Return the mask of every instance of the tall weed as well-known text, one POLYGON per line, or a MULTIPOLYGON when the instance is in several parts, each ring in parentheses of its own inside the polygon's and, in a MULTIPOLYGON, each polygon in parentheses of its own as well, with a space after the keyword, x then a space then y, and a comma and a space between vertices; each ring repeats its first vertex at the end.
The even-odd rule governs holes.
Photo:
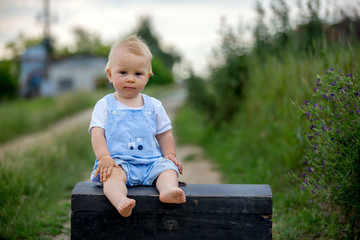
POLYGON ((71 191, 76 182, 85 180, 88 177, 83 174, 92 167, 93 155, 90 142, 90 137, 86 130, 86 126, 81 128, 81 131, 73 129, 69 129, 60 138, 41 145, 35 145, 34 148, 21 153, 15 152, 6 152, 0 159, 0 239, 29 239, 42 238, 46 235, 55 235, 61 233, 62 225, 67 220, 67 213, 70 206, 68 202, 62 202, 63 199, 69 199, 71 191))
POLYGON ((314 198, 324 202, 329 202, 332 207, 338 207, 344 212, 351 227, 350 229, 349 236, 354 236, 360 233, 360 223, 358 218, 360 214, 360 139, 360 131, 359 127, 360 119, 360 77, 352 74, 345 75, 343 71, 338 72, 333 69, 325 70, 325 74, 317 77, 317 81, 314 87, 314 95, 301 106, 302 115, 308 124, 309 127, 306 134, 307 144, 306 152, 307 166, 306 171, 301 176, 304 180, 302 188, 311 191, 314 198))

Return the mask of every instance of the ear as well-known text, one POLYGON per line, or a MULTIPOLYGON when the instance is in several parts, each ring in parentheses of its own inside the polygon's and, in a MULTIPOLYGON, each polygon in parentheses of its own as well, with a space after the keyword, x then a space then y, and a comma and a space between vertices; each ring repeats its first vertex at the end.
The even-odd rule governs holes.
POLYGON ((110 69, 106 69, 107 75, 110 82, 111 83, 112 83, 111 76, 111 70, 110 69))
POLYGON ((150 77, 152 74, 151 72, 150 72, 147 77, 146 85, 147 83, 148 82, 150 77))

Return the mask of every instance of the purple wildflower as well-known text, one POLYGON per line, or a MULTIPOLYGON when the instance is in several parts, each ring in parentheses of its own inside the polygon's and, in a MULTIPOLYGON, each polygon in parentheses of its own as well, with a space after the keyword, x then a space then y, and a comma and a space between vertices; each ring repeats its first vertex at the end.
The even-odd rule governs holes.
POLYGON ((319 86, 321 86, 321 79, 319 78, 318 77, 316 85, 319 86))
POLYGON ((336 86, 337 81, 333 81, 331 84, 332 86, 336 86))
POLYGON ((314 130, 312 129, 315 128, 315 125, 310 125, 310 130, 314 130))

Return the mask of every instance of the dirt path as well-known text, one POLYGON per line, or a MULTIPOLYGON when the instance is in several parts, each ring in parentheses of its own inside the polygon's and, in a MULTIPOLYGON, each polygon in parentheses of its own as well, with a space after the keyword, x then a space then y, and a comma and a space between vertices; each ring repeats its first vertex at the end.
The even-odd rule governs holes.
MULTIPOLYGON (((182 162, 184 170, 183 174, 179 180, 187 183, 212 184, 221 184, 221 174, 217 171, 214 163, 204 157, 204 153, 200 147, 193 145, 176 145, 176 151, 178 159, 182 162)), ((182 105, 184 97, 178 96, 177 98, 175 93, 174 97, 163 101, 164 108, 165 108, 171 120, 173 120, 178 109, 182 105)))
POLYGON ((84 124, 89 123, 92 111, 92 109, 88 109, 74 115, 66 118, 52 125, 49 129, 31 134, 26 135, 4 144, 0 146, 0 155, 4 154, 7 151, 21 151, 26 149, 34 145, 34 143, 41 142, 45 142, 50 140, 63 132, 65 129, 69 131, 74 128, 84 124))
MULTIPOLYGON (((215 169, 216 167, 209 160, 205 159, 201 148, 193 145, 177 145, 176 148, 178 158, 183 163, 184 173, 179 179, 188 183, 212 183, 214 184, 221 183, 221 176, 215 169)), ((21 137, 3 145, 0 145, 0 155, 4 154, 7 151, 20 151, 31 147, 35 143, 48 141, 60 134, 66 129, 73 129, 81 125, 88 125, 91 117, 92 109, 88 109, 58 122, 48 129, 44 131, 31 134, 21 137)), ((184 94, 180 89, 179 91, 175 90, 169 94, 162 100, 165 108, 171 120, 175 117, 176 112, 183 102, 184 94)))

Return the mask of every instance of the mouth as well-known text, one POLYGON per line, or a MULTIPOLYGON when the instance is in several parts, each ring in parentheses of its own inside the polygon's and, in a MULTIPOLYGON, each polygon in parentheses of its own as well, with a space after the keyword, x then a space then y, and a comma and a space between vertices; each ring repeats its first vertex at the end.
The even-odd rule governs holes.
POLYGON ((128 89, 132 90, 137 89, 135 87, 127 86, 125 86, 124 89, 128 89))

